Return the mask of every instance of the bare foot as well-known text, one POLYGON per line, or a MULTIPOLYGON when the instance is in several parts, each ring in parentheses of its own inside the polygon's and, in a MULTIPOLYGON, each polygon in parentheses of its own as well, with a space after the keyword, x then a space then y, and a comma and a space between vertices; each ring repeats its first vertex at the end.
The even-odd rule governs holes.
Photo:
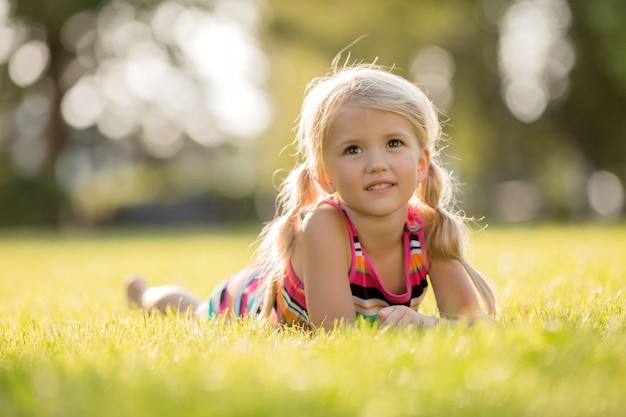
POLYGON ((136 274, 132 274, 127 276, 125 280, 127 297, 128 304, 129 308, 143 308, 142 298, 144 293, 148 288, 147 284, 144 278, 136 274))

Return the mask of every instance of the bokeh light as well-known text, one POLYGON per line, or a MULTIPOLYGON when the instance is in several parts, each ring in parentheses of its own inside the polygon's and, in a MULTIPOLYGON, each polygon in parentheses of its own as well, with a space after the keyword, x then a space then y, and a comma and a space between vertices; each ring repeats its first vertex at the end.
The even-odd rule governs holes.
MULTIPOLYGON (((3 184, 57 180, 59 203, 50 205, 61 221, 115 221, 117 213, 164 203, 235 204, 254 201, 264 220, 273 215, 276 178, 271 173, 292 166, 289 147, 307 81, 326 72, 334 54, 362 34, 368 36, 348 48, 346 63, 375 61, 398 71, 422 88, 441 111, 444 127, 443 161, 461 182, 460 206, 470 214, 519 223, 550 218, 571 219, 592 215, 612 220, 624 214, 623 147, 616 143, 623 138, 621 112, 623 78, 616 43, 623 31, 617 26, 626 7, 561 0, 480 0, 476 2, 417 6, 402 2, 362 3, 357 18, 346 25, 339 16, 351 6, 340 5, 341 14, 329 15, 322 5, 295 6, 275 0, 160 0, 153 2, 114 0, 85 4, 89 11, 68 2, 49 15, 21 0, 0 0, 0 164, 3 184)), ((2 188, 19 196, 25 187, 2 188)))
POLYGON ((50 80, 45 80, 29 89, 16 109, 14 116, 15 124, 14 134, 16 139, 12 143, 10 149, 10 159, 13 170, 23 177, 34 177, 45 163, 47 147, 45 139, 45 133, 47 128, 51 110, 50 96, 52 87, 50 80))
POLYGON ((10 12, 11 6, 8 0, 0 0, 0 65, 6 62, 10 56, 18 42, 18 38, 20 37, 20 32, 24 33, 23 26, 16 22, 10 20, 10 12))
POLYGON ((48 47, 44 42, 37 40, 33 40, 24 44, 14 53, 9 62, 9 76, 15 84, 21 87, 29 86, 35 82, 43 75, 49 64, 50 54, 48 47))
POLYGON ((519 180, 503 182, 496 186, 493 194, 494 198, 494 206, 497 216, 501 219, 510 222, 519 222, 532 220, 537 217, 542 207, 542 202, 540 194, 534 185, 526 181, 519 180))
POLYGON ((66 45, 77 52, 77 61, 88 67, 95 58, 93 74, 84 74, 70 89, 64 100, 64 118, 75 128, 85 128, 95 124, 103 135, 115 139, 135 134, 142 135, 148 151, 159 157, 165 157, 164 148, 154 144, 170 142, 181 134, 205 146, 213 146, 228 140, 230 136, 253 139, 266 129, 272 118, 271 102, 263 87, 269 73, 269 65, 253 34, 259 18, 253 3, 247 0, 223 1, 212 11, 168 1, 159 4, 152 10, 137 10, 131 4, 118 1, 106 4, 98 14, 79 13, 67 21, 63 32, 66 45), (155 117, 162 118, 161 125, 166 127, 163 140, 154 138, 156 130, 146 127, 146 118, 153 127, 155 117), (87 104, 82 108, 78 105, 84 98, 87 104))
POLYGON ((18 30, 12 25, 6 25, 0 21, 0 64, 5 63, 9 58, 17 42, 18 30))
MULTIPOLYGON (((190 194, 212 190, 228 197, 239 198, 251 192, 257 183, 259 163, 252 153, 231 155, 217 148, 234 145, 241 152, 256 140, 269 125, 273 117, 272 103, 265 88, 270 72, 268 59, 260 47, 257 32, 261 17, 253 0, 221 0, 209 9, 174 0, 155 3, 152 7, 138 8, 133 3, 119 0, 106 3, 99 11, 81 12, 67 20, 62 29, 63 44, 76 55, 64 68, 62 77, 67 89, 61 107, 63 119, 83 135, 92 136, 91 129, 122 146, 115 160, 94 155, 94 149, 70 150, 56 163, 58 180, 83 210, 98 212, 82 193, 99 189, 98 205, 105 207, 124 203, 109 178, 116 178, 114 171, 123 170, 127 176, 142 170, 141 163, 134 160, 125 142, 133 143, 153 159, 167 161, 172 176, 181 175, 186 178, 184 189, 190 194), (189 179, 189 170, 180 170, 193 163, 203 168, 205 174, 199 176, 200 181, 189 179), (220 153, 220 158, 210 159, 211 152, 185 151, 186 145, 204 147, 220 153)), ((138 181, 129 181, 128 187, 146 187, 138 181)), ((142 194, 136 189, 123 194, 127 197, 142 194)), ((172 178, 169 183, 180 185, 179 178, 172 178)))
POLYGON ((67 92, 62 103, 62 114, 66 122, 71 126, 78 129, 84 129, 94 124, 98 118, 104 106, 104 101, 96 85, 96 81, 91 77, 85 77, 67 92))
POLYGON ((500 22, 499 65, 502 78, 502 95, 509 109, 516 118, 524 122, 530 123, 542 116, 551 101, 561 98, 568 90, 568 75, 575 62, 575 52, 566 34, 571 20, 571 13, 565 0, 516 0, 507 8, 500 22))
POLYGON ((84 11, 76 14, 69 18, 62 27, 61 36, 64 46, 70 51, 75 52, 79 52, 93 45, 96 36, 95 27, 95 14, 90 11, 84 11))
POLYGON ((624 205, 624 188, 619 178, 610 172, 601 170, 593 173, 589 178, 587 184, 587 194, 590 205, 595 212, 602 216, 615 216, 620 213, 624 205))
POLYGON ((444 49, 438 46, 430 45, 417 51, 411 63, 410 69, 414 78, 414 82, 424 89, 431 100, 441 109, 448 109, 452 103, 453 99, 452 81, 455 71, 455 64, 452 55, 444 49))

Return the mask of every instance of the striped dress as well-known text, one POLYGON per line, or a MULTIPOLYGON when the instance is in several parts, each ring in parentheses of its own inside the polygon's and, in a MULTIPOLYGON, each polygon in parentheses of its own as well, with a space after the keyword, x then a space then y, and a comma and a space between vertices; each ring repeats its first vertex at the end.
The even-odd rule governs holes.
MULTIPOLYGON (((352 260, 349 275, 349 281, 356 314, 369 320, 376 320, 379 309, 393 305, 405 305, 417 311, 424 297, 428 284, 428 260, 424 250, 424 224, 415 208, 410 207, 403 236, 405 252, 405 268, 407 280, 407 291, 401 294, 394 294, 385 289, 359 241, 357 231, 342 207, 333 200, 326 200, 322 203, 330 204, 339 210, 345 219, 349 233, 352 252, 352 260)), ((227 313, 239 317, 254 315, 260 311, 265 289, 264 281, 265 269, 258 265, 252 265, 228 278, 213 291, 208 301, 208 315, 212 316, 227 313)), ((275 309, 276 317, 278 321, 287 325, 309 325, 303 282, 296 276, 291 264, 287 264, 283 284, 278 286, 275 309)))

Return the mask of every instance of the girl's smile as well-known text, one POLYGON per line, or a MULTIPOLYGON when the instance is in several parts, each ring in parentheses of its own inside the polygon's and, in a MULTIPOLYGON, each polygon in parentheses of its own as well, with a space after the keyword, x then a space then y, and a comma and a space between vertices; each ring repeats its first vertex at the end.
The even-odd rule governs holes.
POLYGON ((387 182, 375 182, 370 185, 369 184, 366 188, 367 191, 383 191, 388 189, 394 186, 394 184, 387 182))

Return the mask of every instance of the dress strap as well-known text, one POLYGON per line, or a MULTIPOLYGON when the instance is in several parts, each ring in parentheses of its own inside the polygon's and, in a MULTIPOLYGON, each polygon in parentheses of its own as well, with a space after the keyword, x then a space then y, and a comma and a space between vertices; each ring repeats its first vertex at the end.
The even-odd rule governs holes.
POLYGON ((425 223, 420 214, 418 208, 410 204, 409 207, 406 225, 406 230, 410 233, 412 241, 411 242, 411 251, 414 253, 418 246, 420 251, 423 255, 427 268, 430 269, 430 259, 428 256, 427 249, 425 245, 425 223))
POLYGON ((408 214, 406 223, 406 227, 409 232, 414 233, 420 231, 421 229, 423 234, 424 222, 419 213, 418 208, 412 205, 409 205, 408 214))

